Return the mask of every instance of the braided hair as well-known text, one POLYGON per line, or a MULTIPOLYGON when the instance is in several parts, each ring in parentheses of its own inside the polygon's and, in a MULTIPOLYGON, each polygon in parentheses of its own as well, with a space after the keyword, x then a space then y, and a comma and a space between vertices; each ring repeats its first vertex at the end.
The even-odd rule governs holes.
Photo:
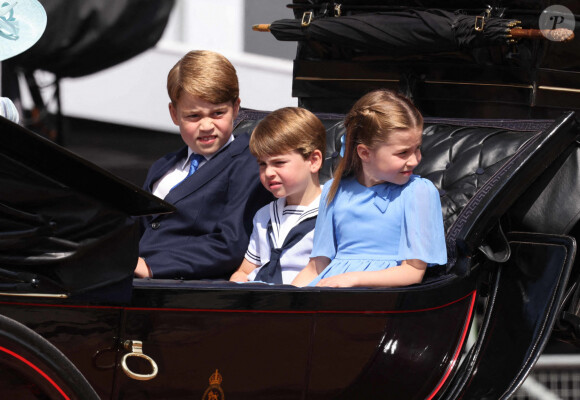
POLYGON ((366 94, 356 102, 345 118, 344 124, 346 129, 345 150, 344 156, 334 173, 334 180, 328 193, 327 204, 331 203, 339 187, 342 178, 350 176, 357 176, 362 170, 362 163, 357 151, 357 146, 361 143, 371 149, 384 142, 399 130, 405 130, 423 127, 423 116, 408 98, 391 90, 379 89, 366 94))

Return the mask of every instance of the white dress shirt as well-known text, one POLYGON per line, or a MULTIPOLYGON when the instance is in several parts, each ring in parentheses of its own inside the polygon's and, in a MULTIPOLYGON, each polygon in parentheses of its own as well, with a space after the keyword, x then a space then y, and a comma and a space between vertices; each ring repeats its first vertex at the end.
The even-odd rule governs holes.
MULTIPOLYGON (((188 147, 188 152, 186 157, 177 161, 174 166, 167 171, 158 181, 153 184, 152 193, 159 198, 164 199, 172 188, 182 181, 188 176, 192 153, 194 153, 192 149, 188 147)), ((197 170, 203 167, 217 152, 209 156, 204 156, 205 159, 200 162, 197 170)), ((228 141, 218 152, 230 144, 234 140, 234 136, 232 134, 228 141)))

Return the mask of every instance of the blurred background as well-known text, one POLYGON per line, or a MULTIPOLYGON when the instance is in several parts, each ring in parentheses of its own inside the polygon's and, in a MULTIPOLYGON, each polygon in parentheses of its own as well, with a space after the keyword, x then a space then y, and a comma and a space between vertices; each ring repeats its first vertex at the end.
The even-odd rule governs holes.
POLYGON ((176 0, 173 7, 166 27, 160 40, 154 47, 127 61, 94 74, 83 77, 62 79, 62 108, 65 115, 138 127, 175 131, 167 110, 168 98, 165 87, 168 70, 189 50, 206 49, 222 53, 235 65, 239 76, 242 106, 249 108, 271 110, 288 105, 295 105, 296 101, 291 98, 292 63, 296 49, 296 42, 279 42, 270 34, 251 31, 251 26, 256 23, 269 22, 275 19, 293 16, 291 10, 285 9, 286 0, 219 0, 219 4, 212 0, 176 0))
POLYGON ((48 15, 47 28, 39 42, 22 54, 2 63, 2 95, 14 100, 22 115, 21 123, 121 177, 141 186, 149 165, 159 157, 181 145, 181 139, 169 116, 166 80, 168 71, 189 50, 206 49, 222 53, 235 65, 239 77, 242 107, 265 110, 298 104, 291 96, 292 76, 292 61, 296 52, 296 42, 279 42, 270 34, 251 31, 251 25, 294 16, 284 0, 220 0, 219 5, 213 0, 102 0, 75 2, 64 0, 40 0, 48 15))

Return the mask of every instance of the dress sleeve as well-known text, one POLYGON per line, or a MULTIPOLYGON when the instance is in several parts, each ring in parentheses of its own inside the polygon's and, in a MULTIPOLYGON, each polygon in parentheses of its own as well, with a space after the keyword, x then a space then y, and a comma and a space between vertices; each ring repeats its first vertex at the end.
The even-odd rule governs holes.
POLYGON ((310 257, 324 256, 332 260, 336 254, 336 240, 333 219, 333 204, 335 203, 336 197, 332 204, 327 206, 327 197, 333 180, 329 180, 324 186, 321 194, 317 218, 315 227, 312 252, 310 257))
POLYGON ((442 265, 447 263, 447 255, 442 213, 439 193, 431 181, 418 177, 408 188, 404 201, 404 213, 402 217, 401 234, 399 249, 401 260, 414 259, 419 259, 431 265, 442 265))

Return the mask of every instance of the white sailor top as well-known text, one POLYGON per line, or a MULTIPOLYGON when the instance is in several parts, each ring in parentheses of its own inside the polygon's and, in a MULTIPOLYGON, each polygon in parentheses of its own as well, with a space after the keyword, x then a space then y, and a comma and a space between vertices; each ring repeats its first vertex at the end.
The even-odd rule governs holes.
MULTIPOLYGON (((245 257, 245 259, 259 267, 250 273, 248 277, 250 281, 254 280, 261 268, 270 261, 271 251, 267 235, 269 221, 272 225, 272 243, 275 248, 280 248, 290 231, 301 222, 318 215, 319 196, 307 206, 285 205, 285 198, 280 198, 261 208, 256 214, 253 221, 253 230, 245 257)), ((296 276, 309 262, 313 243, 314 228, 301 239, 301 240, 291 247, 282 251, 280 258, 280 262, 283 284, 290 284, 296 276)))

